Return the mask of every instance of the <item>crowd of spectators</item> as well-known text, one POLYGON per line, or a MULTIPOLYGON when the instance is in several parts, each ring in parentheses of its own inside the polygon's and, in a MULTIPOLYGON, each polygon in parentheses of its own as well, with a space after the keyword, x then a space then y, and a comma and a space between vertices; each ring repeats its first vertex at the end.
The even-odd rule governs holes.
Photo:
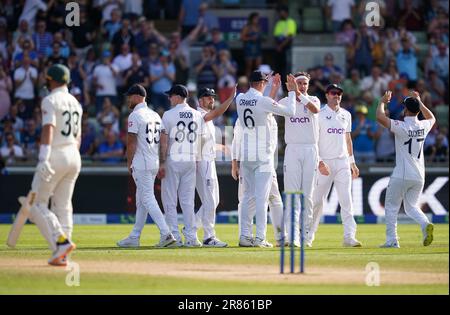
MULTIPOLYGON (((270 36, 262 31, 259 12, 250 13, 240 35, 243 52, 237 59, 224 38, 218 19, 206 1, 196 0, 149 1, 143 0, 80 0, 80 25, 67 27, 65 23, 65 0, 26 0, 22 1, 2 0, 0 8, 0 154, 6 164, 35 160, 38 151, 41 125, 40 100, 47 94, 45 74, 50 64, 61 63, 67 65, 71 73, 70 91, 82 104, 84 111, 82 119, 83 136, 80 150, 84 159, 109 163, 123 161, 124 156, 128 110, 123 94, 130 85, 138 83, 148 88, 148 104, 161 115, 171 106, 164 92, 176 83, 187 85, 193 97, 188 100, 191 106, 196 106, 195 91, 202 87, 215 88, 220 103, 229 97, 234 85, 238 84, 238 93, 248 90, 248 74, 255 69, 269 69, 266 58, 272 60, 274 71, 285 75, 291 68, 289 55, 296 35, 301 39, 302 31, 301 22, 292 18, 287 6, 278 4, 276 22, 272 31, 271 59, 264 54, 262 45, 270 36), (159 20, 173 20, 177 26, 163 33, 155 26, 159 20), (192 61, 189 50, 192 45, 201 46, 201 55, 192 61)), ((393 161, 394 145, 392 135, 375 124, 375 109, 380 98, 387 89, 393 90, 393 97, 388 109, 390 116, 396 119, 401 118, 402 110, 401 102, 411 88, 418 90, 424 103, 438 115, 438 122, 424 144, 425 154, 430 161, 448 161, 448 60, 448 1, 405 0, 401 1, 378 0, 383 17, 381 27, 368 27, 364 21, 365 0, 326 0, 327 5, 323 8, 331 26, 327 33, 334 33, 337 44, 346 48, 346 67, 336 65, 333 53, 325 54, 323 64, 307 69, 311 76, 310 94, 317 95, 325 105, 325 88, 330 83, 340 84, 345 88, 343 106, 352 113, 355 157, 362 162, 393 161), (426 33, 426 46, 419 44, 415 34, 419 31, 426 33)), ((216 123, 219 127, 232 126, 237 116, 234 105, 216 123)))

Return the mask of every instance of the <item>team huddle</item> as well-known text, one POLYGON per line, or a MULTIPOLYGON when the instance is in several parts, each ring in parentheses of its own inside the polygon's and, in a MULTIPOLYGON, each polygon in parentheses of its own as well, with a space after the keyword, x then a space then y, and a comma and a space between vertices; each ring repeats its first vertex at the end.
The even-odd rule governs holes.
MULTIPOLYGON (((274 247, 266 238, 268 207, 274 229, 276 246, 300 245, 300 211, 304 211, 305 246, 312 247, 322 214, 324 202, 333 184, 337 192, 344 231, 343 247, 362 247, 356 237, 357 227, 353 214, 351 187, 352 179, 360 175, 354 159, 351 134, 352 118, 348 111, 340 107, 343 89, 334 83, 326 88, 327 104, 322 107, 317 97, 307 94, 310 76, 304 72, 288 75, 286 79, 287 97, 275 100, 283 81, 280 76, 254 71, 250 76, 250 90, 236 96, 236 91, 222 104, 214 108, 216 92, 208 87, 198 90, 199 108, 195 110, 187 104, 188 89, 181 85, 175 85, 167 92, 172 108, 161 117, 147 106, 145 88, 134 84, 126 93, 129 110, 127 145, 127 166, 136 184, 136 220, 130 235, 116 243, 120 247, 139 247, 142 230, 149 214, 160 231, 160 240, 156 247, 225 247, 229 244, 217 238, 214 227, 219 197, 219 186, 215 163, 216 149, 214 119, 222 115, 234 100, 238 115, 234 129, 231 170, 232 177, 239 182, 238 189, 239 247, 274 247), (303 192, 305 208, 301 209, 299 197, 294 200, 294 232, 284 236, 285 226, 290 226, 291 215, 283 215, 284 204, 279 190, 275 168, 275 156, 278 143, 278 126, 274 115, 284 117, 286 147, 283 167, 285 192, 303 192), (161 197, 164 212, 158 205, 153 189, 156 176, 161 179, 161 197), (178 202, 182 209, 183 229, 179 231, 177 209, 178 202), (200 197, 201 207, 196 213, 194 208, 195 190, 200 197), (203 241, 199 241, 197 231, 203 227, 203 241), (255 217, 256 235, 252 233, 252 224, 255 217)), ((54 65, 48 70, 47 77, 50 94, 42 100, 43 130, 38 163, 31 190, 20 211, 35 223, 53 251, 48 264, 62 266, 67 265, 67 257, 76 247, 71 238, 73 226, 71 201, 74 187, 81 165, 80 150, 82 107, 66 89, 70 79, 68 69, 60 65, 54 65), (51 196, 51 209, 47 208, 51 196)), ((385 115, 384 107, 390 100, 391 92, 387 90, 377 109, 377 121, 395 135, 396 151, 396 163, 386 194, 386 242, 382 247, 400 247, 397 232, 397 215, 403 202, 405 212, 421 225, 424 246, 430 245, 433 239, 433 226, 418 206, 424 183, 423 141, 435 122, 433 114, 422 103, 418 94, 414 92, 404 100, 404 121, 392 120, 385 115), (421 111, 424 120, 416 118, 421 111)))

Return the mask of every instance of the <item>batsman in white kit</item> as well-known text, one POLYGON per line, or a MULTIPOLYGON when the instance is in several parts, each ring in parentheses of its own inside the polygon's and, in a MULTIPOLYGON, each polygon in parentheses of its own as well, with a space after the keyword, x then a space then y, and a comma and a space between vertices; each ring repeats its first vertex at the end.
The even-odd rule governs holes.
MULTIPOLYGON (((77 247, 72 241, 73 220, 72 197, 75 183, 80 171, 81 163, 79 148, 81 141, 81 126, 82 108, 76 98, 69 94, 67 85, 70 81, 70 73, 67 67, 56 63, 47 70, 46 79, 50 94, 42 100, 42 126, 41 141, 39 153, 39 159, 28 196, 19 211, 22 217, 26 216, 35 224, 48 243, 53 253, 48 263, 55 266, 67 266, 67 256, 77 247), (51 208, 47 208, 51 197, 51 208)), ((16 244, 14 240, 10 245, 16 244)), ((13 229, 18 227, 14 224, 13 229)), ((12 236, 15 231, 11 231, 12 236)))
POLYGON ((230 97, 222 104, 216 108, 214 108, 216 94, 214 89, 204 87, 198 91, 199 108, 197 109, 202 116, 205 122, 205 133, 206 141, 202 149, 201 160, 197 162, 196 177, 196 188, 202 204, 196 215, 197 227, 203 226, 204 233, 203 240, 203 246, 208 247, 225 247, 229 244, 220 240, 216 236, 214 227, 216 216, 216 209, 219 203, 219 186, 215 163, 216 151, 215 128, 213 120, 225 113, 235 97, 236 87, 230 97))
MULTIPOLYGON (((298 87, 296 106, 296 115, 289 117, 285 117, 285 137, 286 147, 284 161, 284 191, 293 193, 302 191, 304 198, 304 207, 305 213, 304 217, 306 222, 304 226, 307 228, 312 221, 313 215, 313 189, 316 178, 316 173, 318 166, 319 113, 320 109, 320 101, 317 97, 308 95, 309 82, 310 78, 309 74, 305 72, 300 72, 295 74, 298 87)), ((290 235, 292 230, 288 229, 289 243, 293 242, 295 247, 300 247, 300 199, 298 195, 295 195, 294 212, 294 236, 290 235)), ((290 227, 291 216, 289 212, 285 216, 286 226, 290 227)), ((292 209, 290 204, 291 200, 290 198, 286 201, 286 209, 292 209)), ((279 101, 284 104, 289 100, 285 98, 279 101)), ((309 231, 305 231, 306 239, 309 231)), ((306 244, 311 247, 311 242, 306 244)))
POLYGON ((419 204, 420 196, 423 190, 425 179, 425 170, 423 152, 423 146, 425 139, 435 122, 435 118, 432 112, 425 106, 421 100, 418 92, 412 92, 410 96, 403 100, 404 107, 404 121, 394 120, 386 116, 384 106, 389 103, 392 95, 392 91, 387 91, 378 106, 376 114, 377 120, 382 126, 389 129, 395 136, 396 163, 393 171, 386 191, 385 204, 386 236, 386 242, 380 247, 391 248, 400 248, 397 232, 397 218, 400 207, 403 201, 404 209, 407 215, 420 224, 423 236, 423 246, 429 246, 433 240, 433 230, 434 226, 429 221, 427 217, 421 210, 419 204), (418 117, 419 112, 423 112, 424 120, 419 120, 418 117))
POLYGON ((330 84, 326 90, 327 105, 323 107, 319 113, 319 171, 317 174, 317 182, 313 192, 313 220, 306 235, 306 243, 311 246, 320 222, 323 209, 324 198, 328 196, 331 186, 334 183, 338 196, 339 203, 341 207, 341 216, 344 229, 344 234, 343 247, 361 247, 362 245, 356 238, 357 225, 353 216, 353 209, 351 189, 352 183, 352 178, 357 178, 359 175, 359 170, 355 163, 351 133, 352 120, 351 115, 348 111, 340 107, 343 92, 342 88, 335 84, 330 84))
POLYGON ((116 243, 120 247, 139 247, 140 243, 140 236, 148 215, 149 214, 160 230, 160 240, 156 247, 166 247, 176 242, 166 222, 162 212, 158 204, 154 194, 154 184, 155 178, 159 170, 159 152, 161 129, 164 128, 160 116, 148 107, 145 101, 147 95, 144 87, 138 84, 131 86, 125 95, 128 97, 128 105, 131 112, 128 119, 127 150, 127 166, 136 184, 136 221, 132 231, 128 237, 116 243))
POLYGON ((205 142, 205 122, 200 112, 190 107, 186 102, 188 95, 188 91, 186 87, 182 85, 174 85, 170 90, 166 92, 173 108, 165 112, 162 118, 163 126, 161 137, 161 159, 159 175, 162 179, 161 184, 161 194, 165 215, 166 221, 176 241, 175 245, 179 246, 194 247, 201 247, 202 243, 198 240, 194 206, 195 196, 196 170, 196 164, 200 159, 202 146, 205 142), (182 231, 185 237, 184 245, 178 228, 177 201, 179 201, 183 215, 184 226, 182 231))
POLYGON ((289 101, 287 107, 262 94, 268 81, 268 76, 260 71, 254 71, 250 77, 250 84, 251 88, 245 93, 238 95, 236 99, 238 118, 242 127, 242 139, 240 149, 240 171, 242 175, 244 195, 242 199, 241 212, 240 216, 248 219, 250 207, 251 199, 254 198, 256 207, 256 236, 253 244, 257 247, 274 247, 266 239, 268 200, 273 179, 274 165, 274 161, 271 144, 271 125, 270 114, 290 116, 295 114, 295 93, 297 86, 294 76, 290 75, 287 78, 287 86, 289 93, 289 101))

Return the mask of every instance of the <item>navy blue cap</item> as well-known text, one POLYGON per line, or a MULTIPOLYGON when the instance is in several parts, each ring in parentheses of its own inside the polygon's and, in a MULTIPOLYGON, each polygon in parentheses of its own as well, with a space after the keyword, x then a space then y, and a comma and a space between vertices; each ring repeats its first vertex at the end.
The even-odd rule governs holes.
POLYGON ((268 81, 268 75, 267 75, 261 71, 257 70, 256 70, 252 72, 249 79, 250 82, 267 81, 268 81))
POLYGON ((326 89, 326 93, 327 93, 331 90, 341 90, 339 91, 343 92, 343 90, 339 85, 335 84, 332 84, 328 85, 326 89))
POLYGON ((176 95, 180 96, 184 98, 187 98, 189 93, 188 94, 188 90, 184 85, 178 84, 174 85, 173 85, 170 90, 166 91, 165 94, 170 96, 172 95, 176 95))
POLYGON ((215 90, 211 88, 204 87, 200 89, 198 93, 198 98, 212 96, 216 96, 215 90))

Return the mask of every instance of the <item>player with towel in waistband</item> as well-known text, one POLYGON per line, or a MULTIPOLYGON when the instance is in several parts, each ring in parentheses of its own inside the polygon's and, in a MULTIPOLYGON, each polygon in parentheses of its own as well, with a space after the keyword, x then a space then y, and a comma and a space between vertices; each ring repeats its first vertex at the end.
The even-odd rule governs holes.
POLYGON ((434 226, 429 221, 427 217, 421 210, 419 206, 419 202, 420 196, 423 190, 425 179, 425 172, 423 146, 426 137, 433 126, 436 120, 433 114, 423 103, 418 92, 414 92, 402 102, 405 107, 404 114, 404 121, 394 120, 386 116, 384 107, 388 104, 392 96, 392 91, 387 91, 378 106, 376 114, 377 120, 382 126, 389 129, 395 136, 396 163, 387 188, 385 197, 386 241, 381 247, 388 248, 400 248, 397 232, 397 220, 398 212, 402 203, 406 214, 420 224, 423 236, 423 246, 429 246, 433 240, 433 230, 434 226), (418 120, 418 116, 419 112, 423 112, 424 120, 418 120))

